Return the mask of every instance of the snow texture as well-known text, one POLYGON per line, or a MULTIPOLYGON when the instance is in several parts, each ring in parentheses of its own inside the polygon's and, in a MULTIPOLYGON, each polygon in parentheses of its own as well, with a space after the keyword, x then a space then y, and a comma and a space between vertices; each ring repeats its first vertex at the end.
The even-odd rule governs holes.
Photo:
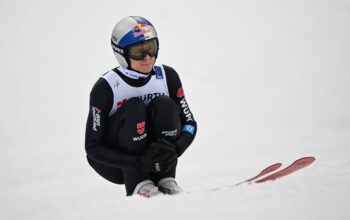
POLYGON ((306 219, 348 219, 350 212, 350 142, 350 1, 298 0, 282 1, 274 0, 158 1, 127 1, 105 0, 98 1, 0 0, 0 64, 1 68, 0 93, 1 106, 0 141, 0 198, 0 219, 59 219, 191 219, 306 219), (160 195, 150 199, 138 197, 126 197, 124 188, 105 181, 91 169, 85 159, 84 136, 90 90, 99 76, 118 65, 110 46, 110 34, 116 22, 129 15, 140 15, 146 17, 155 25, 160 37, 160 52, 158 62, 173 66, 179 73, 183 83, 188 102, 198 122, 199 127, 197 139, 179 161, 177 180, 185 192, 177 196, 160 195), (289 176, 268 183, 227 187, 257 174, 268 165, 281 161, 286 166, 304 155, 318 158, 314 164, 289 176), (212 191, 216 186, 222 189, 212 191))

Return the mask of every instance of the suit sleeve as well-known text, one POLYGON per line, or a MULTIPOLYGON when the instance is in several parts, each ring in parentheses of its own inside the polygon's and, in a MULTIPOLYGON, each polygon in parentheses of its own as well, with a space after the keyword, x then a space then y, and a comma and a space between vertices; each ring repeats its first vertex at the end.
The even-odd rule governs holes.
POLYGON ((114 167, 124 169, 134 170, 138 168, 138 160, 137 156, 118 152, 115 148, 109 147, 106 143, 106 139, 108 119, 109 118, 108 114, 113 104, 113 93, 111 88, 106 80, 101 77, 95 84, 90 94, 89 112, 87 121, 86 125, 85 142, 85 148, 88 158, 105 165, 114 167))
POLYGON ((182 129, 179 138, 174 142, 177 147, 177 151, 179 157, 183 154, 193 141, 196 135, 197 129, 197 124, 187 102, 185 98, 184 92, 181 81, 176 71, 172 68, 164 65, 164 69, 167 77, 167 83, 169 91, 169 95, 181 109, 180 118, 181 116, 182 129))

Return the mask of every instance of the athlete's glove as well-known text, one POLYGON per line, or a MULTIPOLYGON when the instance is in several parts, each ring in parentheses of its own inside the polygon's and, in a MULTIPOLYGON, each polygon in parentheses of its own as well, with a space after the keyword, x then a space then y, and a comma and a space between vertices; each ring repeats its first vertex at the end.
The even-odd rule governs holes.
POLYGON ((149 147, 146 151, 139 159, 141 165, 141 169, 145 171, 156 173, 164 173, 168 171, 177 161, 177 155, 175 150, 168 145, 164 143, 158 142, 153 142, 155 143, 151 143, 149 147))

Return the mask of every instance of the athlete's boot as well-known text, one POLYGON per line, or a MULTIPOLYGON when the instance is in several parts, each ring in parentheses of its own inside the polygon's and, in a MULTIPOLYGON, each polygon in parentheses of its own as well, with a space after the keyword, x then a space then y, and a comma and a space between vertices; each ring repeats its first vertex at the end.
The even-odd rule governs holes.
POLYGON ((158 185, 159 191, 163 192, 165 194, 172 194, 170 195, 181 193, 182 191, 182 190, 178 185, 174 178, 172 177, 168 177, 160 180, 157 185, 158 185))
POLYGON ((153 181, 149 180, 146 180, 141 182, 136 186, 133 194, 137 194, 145 197, 148 198, 155 195, 159 193, 158 187, 156 187, 153 181))

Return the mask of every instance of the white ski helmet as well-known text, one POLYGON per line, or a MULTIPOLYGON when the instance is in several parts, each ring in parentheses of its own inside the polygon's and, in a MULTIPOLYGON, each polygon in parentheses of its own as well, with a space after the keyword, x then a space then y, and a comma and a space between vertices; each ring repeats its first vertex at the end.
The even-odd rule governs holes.
POLYGON ((119 21, 114 28, 112 33, 111 42, 112 47, 115 55, 120 65, 124 68, 130 67, 130 60, 127 54, 126 48, 131 45, 139 43, 148 40, 156 38, 158 44, 159 44, 158 39, 157 33, 153 25, 149 21, 142 17, 138 16, 129 16, 119 21))

